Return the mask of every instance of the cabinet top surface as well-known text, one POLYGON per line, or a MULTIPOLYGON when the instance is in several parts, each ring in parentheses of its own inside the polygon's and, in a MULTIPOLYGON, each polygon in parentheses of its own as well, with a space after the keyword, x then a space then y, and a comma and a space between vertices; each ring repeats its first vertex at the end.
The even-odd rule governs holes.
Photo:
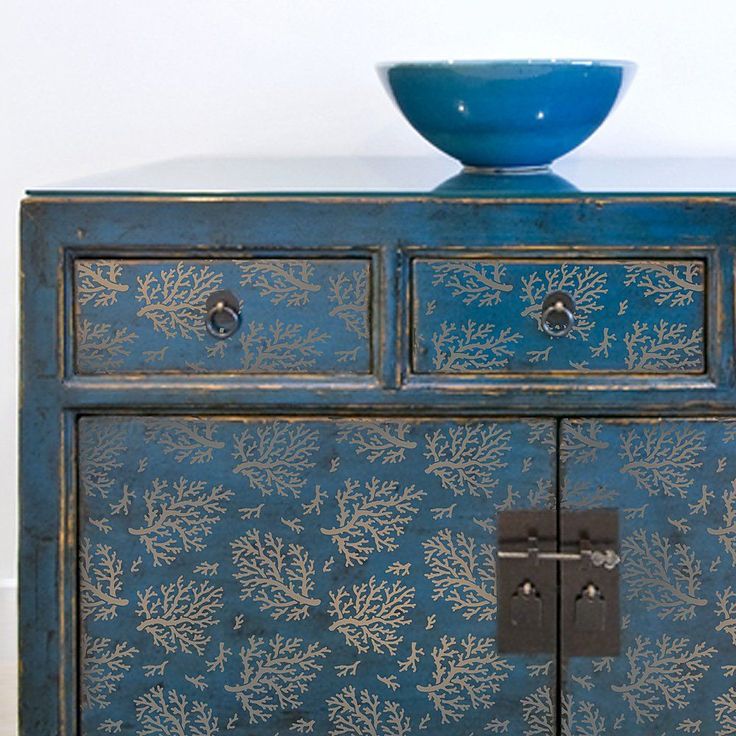
POLYGON ((569 197, 594 195, 736 195, 736 158, 628 158, 616 159, 570 158, 561 160, 548 172, 509 174, 464 173, 458 163, 446 157, 410 157, 250 158, 185 158, 159 162, 58 184, 29 188, 29 195, 54 197, 85 196, 319 196, 460 197, 464 198, 521 197, 569 197))

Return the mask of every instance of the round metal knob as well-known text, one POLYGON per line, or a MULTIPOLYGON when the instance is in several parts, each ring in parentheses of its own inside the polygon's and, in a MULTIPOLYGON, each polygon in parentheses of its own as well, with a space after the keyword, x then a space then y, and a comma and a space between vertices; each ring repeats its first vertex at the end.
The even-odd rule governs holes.
POLYGON ((544 300, 542 305, 541 326, 544 332, 552 337, 563 337, 569 335, 575 325, 575 305, 571 296, 564 292, 557 291, 549 294, 544 300))
POLYGON ((238 301, 230 291, 221 291, 213 294, 207 299, 206 306, 207 311, 205 321, 206 328, 210 335, 219 339, 225 339, 233 335, 239 328, 241 324, 241 318, 238 301))

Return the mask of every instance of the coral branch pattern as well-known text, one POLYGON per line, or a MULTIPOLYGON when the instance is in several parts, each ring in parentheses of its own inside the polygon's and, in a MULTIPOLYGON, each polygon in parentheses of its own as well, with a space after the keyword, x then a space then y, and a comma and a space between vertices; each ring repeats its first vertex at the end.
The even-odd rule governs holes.
POLYGON ((248 733, 407 736, 425 731, 450 736, 484 733, 598 736, 612 732, 729 734, 736 720, 733 648, 736 637, 736 595, 734 591, 736 480, 734 420, 562 419, 554 452, 555 419, 416 419, 199 418, 161 417, 85 417, 79 420, 80 549, 79 562, 81 733, 127 732, 141 736, 163 733, 212 736, 241 728, 248 733), (504 508, 554 508, 558 476, 561 508, 619 507, 621 520, 622 648, 620 657, 576 658, 564 664, 560 708, 553 655, 511 655, 497 651, 496 514, 504 508))
POLYGON ((155 260, 79 260, 75 262, 74 299, 75 368, 80 374, 149 373, 230 373, 263 374, 371 372, 370 329, 371 271, 369 259, 268 259, 252 258, 233 260, 219 259, 155 260), (207 298, 220 290, 228 290, 239 300, 242 324, 238 333, 228 340, 218 340, 207 333, 207 298))
POLYGON ((663 374, 702 373, 705 368, 704 320, 705 300, 705 269, 702 261, 546 261, 457 259, 435 260, 416 259, 413 266, 413 293, 414 370, 418 373, 510 373, 571 372, 663 374), (542 306, 546 295, 559 290, 569 295, 575 304, 574 323, 568 337, 552 340, 542 330, 542 306))
MULTIPOLYGON (((522 734, 535 690, 555 691, 554 670, 545 667, 546 657, 526 658, 498 653, 495 638, 495 516, 498 507, 553 506, 556 459, 544 439, 555 431, 552 420, 291 419, 151 417, 83 417, 79 421, 81 652, 81 734, 115 733, 208 736, 228 733, 408 736, 424 732, 458 736, 485 731, 522 734)), ((283 302, 309 303, 316 297, 309 270, 290 268, 274 284, 285 284, 283 302)), ((273 299, 274 271, 246 276, 273 299)), ((535 716, 553 725, 545 709, 535 716)))
MULTIPOLYGON (((621 541, 622 645, 619 657, 571 659, 566 665, 567 698, 562 709, 570 734, 644 733, 648 734, 683 733, 723 736, 736 733, 736 700, 734 696, 736 625, 736 597, 734 593, 733 500, 736 484, 735 421, 728 419, 698 420, 633 420, 563 421, 560 428, 561 456, 560 481, 563 508, 585 509, 592 494, 620 509, 621 541), (595 462, 588 461, 595 451, 595 462)), ((661 282, 661 273, 632 271, 632 276, 650 291, 661 282)), ((669 290, 661 292, 661 300, 673 300, 669 290)))

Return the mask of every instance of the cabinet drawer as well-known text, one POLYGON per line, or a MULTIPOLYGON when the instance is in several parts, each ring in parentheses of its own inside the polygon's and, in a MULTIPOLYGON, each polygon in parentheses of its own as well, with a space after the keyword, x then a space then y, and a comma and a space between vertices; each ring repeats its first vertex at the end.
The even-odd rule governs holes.
POLYGON ((78 374, 141 373, 211 373, 298 374, 370 373, 371 367, 370 316, 371 268, 369 259, 277 259, 245 258, 241 259, 135 260, 76 260, 74 266, 74 367, 78 374), (208 300, 215 292, 230 291, 239 307, 241 327, 227 339, 214 338, 207 330, 208 300))
POLYGON ((699 374, 705 372, 705 262, 701 260, 632 260, 414 259, 412 266, 412 363, 415 374, 558 373, 699 374), (541 328, 544 299, 557 291, 569 296, 574 307, 572 330, 565 337, 551 337, 541 328))

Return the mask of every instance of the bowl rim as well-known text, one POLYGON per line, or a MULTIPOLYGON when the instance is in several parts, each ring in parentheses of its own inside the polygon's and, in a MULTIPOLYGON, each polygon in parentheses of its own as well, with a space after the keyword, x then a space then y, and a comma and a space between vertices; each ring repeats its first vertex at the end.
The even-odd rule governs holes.
POLYGON ((533 66, 555 66, 618 67, 633 71, 638 67, 637 63, 629 60, 572 58, 523 58, 513 59, 507 58, 505 59, 451 59, 424 61, 420 60, 410 61, 388 61, 378 62, 374 65, 378 71, 385 71, 395 68, 430 68, 471 67, 486 66, 491 67, 514 66, 524 67, 533 66))

